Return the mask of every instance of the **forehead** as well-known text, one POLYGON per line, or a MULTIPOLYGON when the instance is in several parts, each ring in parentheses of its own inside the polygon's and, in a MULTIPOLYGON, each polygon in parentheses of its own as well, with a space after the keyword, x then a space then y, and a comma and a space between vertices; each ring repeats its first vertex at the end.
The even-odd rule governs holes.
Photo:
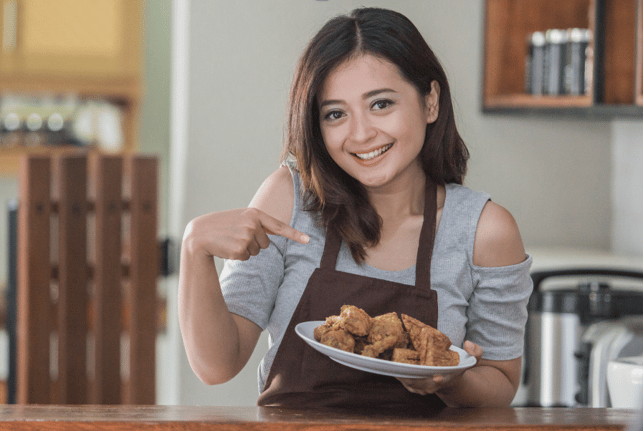
POLYGON ((367 54, 348 59, 334 68, 328 75, 323 82, 319 92, 320 101, 327 99, 342 99, 353 94, 362 94, 377 88, 390 88, 397 91, 415 89, 402 75, 399 69, 394 63, 382 58, 367 54))

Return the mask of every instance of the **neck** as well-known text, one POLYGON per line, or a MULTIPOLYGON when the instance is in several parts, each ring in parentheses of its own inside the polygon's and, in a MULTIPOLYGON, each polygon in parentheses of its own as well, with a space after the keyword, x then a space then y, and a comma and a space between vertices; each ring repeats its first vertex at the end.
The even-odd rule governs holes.
POLYGON ((386 220, 405 218, 403 217, 422 215, 424 211, 425 185, 426 181, 424 173, 422 171, 421 175, 410 176, 407 178, 402 178, 394 184, 389 184, 383 187, 368 190, 369 200, 386 225, 386 220))

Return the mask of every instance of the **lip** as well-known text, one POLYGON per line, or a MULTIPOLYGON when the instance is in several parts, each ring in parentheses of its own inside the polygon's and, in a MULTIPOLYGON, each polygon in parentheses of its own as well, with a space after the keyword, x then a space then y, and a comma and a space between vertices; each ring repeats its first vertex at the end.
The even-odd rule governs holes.
POLYGON ((391 144, 386 144, 373 149, 368 151, 361 152, 358 154, 367 154, 373 151, 375 151, 385 147, 390 146, 386 151, 379 155, 373 158, 368 160, 364 160, 358 157, 355 152, 351 154, 358 163, 363 166, 373 166, 379 163, 383 159, 385 155, 389 153, 394 144, 390 143, 391 144))

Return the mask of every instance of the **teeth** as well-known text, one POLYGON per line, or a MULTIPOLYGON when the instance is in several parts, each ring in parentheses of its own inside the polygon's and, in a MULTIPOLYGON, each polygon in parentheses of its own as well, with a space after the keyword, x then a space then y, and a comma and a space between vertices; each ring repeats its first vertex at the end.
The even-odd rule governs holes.
POLYGON ((390 144, 368 153, 358 154, 354 154, 359 158, 363 160, 369 160, 380 155, 388 150, 392 145, 393 144, 390 144))

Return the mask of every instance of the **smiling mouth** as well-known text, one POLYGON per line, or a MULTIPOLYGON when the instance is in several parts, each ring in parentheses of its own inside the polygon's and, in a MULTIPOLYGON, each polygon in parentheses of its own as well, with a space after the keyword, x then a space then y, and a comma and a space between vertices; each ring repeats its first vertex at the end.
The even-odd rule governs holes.
POLYGON ((388 144, 384 146, 370 152, 366 153, 354 153, 352 154, 361 160, 366 161, 367 161, 371 160, 383 154, 389 150, 392 146, 394 144, 388 144))

